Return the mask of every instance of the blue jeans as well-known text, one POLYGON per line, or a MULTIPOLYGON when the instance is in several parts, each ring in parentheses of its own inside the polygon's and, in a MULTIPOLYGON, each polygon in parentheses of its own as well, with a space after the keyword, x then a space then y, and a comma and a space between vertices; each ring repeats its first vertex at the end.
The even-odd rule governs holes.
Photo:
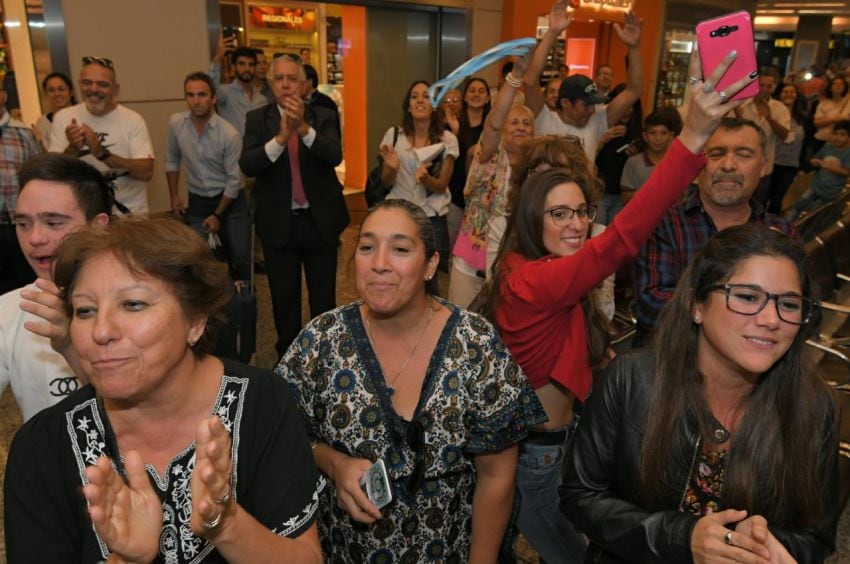
MULTIPOLYGON (((237 197, 223 214, 219 236, 232 269, 232 275, 235 280, 251 280, 252 259, 251 254, 251 218, 246 201, 244 191, 240 191, 237 197)), ((221 196, 209 197, 200 196, 190 192, 184 220, 206 241, 207 235, 202 226, 204 220, 212 214, 218 206, 221 196)))
POLYGON ((565 444, 549 446, 534 444, 524 441, 519 444, 519 456, 516 480, 520 498, 520 506, 517 524, 520 531, 547 564, 561 563, 568 564, 583 562, 587 546, 586 540, 560 511, 558 490, 562 480, 562 466, 566 448, 565 444))
POLYGON ((610 225, 614 218, 624 207, 621 194, 619 193, 604 193, 599 206, 596 222, 606 226, 610 225))

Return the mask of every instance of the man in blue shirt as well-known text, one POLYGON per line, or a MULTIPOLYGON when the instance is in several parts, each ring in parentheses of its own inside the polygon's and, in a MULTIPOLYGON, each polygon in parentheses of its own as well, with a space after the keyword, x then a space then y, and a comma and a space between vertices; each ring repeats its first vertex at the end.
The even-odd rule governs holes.
POLYGON ((212 78, 203 72, 189 74, 184 82, 184 91, 189 111, 175 114, 170 118, 165 169, 171 198, 172 211, 181 216, 204 238, 212 234, 218 234, 232 265, 234 278, 238 280, 250 280, 251 276, 251 221, 242 187, 242 179, 238 163, 242 146, 241 137, 234 127, 215 113, 216 91, 212 78), (178 193, 178 187, 181 163, 186 173, 186 180, 189 194, 188 207, 184 205, 178 193))
POLYGON ((235 79, 230 84, 223 84, 221 80, 221 63, 224 59, 226 46, 223 37, 220 35, 217 49, 209 69, 209 74, 217 87, 217 101, 219 114, 235 127, 240 137, 244 136, 246 115, 251 110, 266 106, 269 102, 254 82, 254 77, 256 70, 257 56, 253 49, 246 47, 238 47, 230 53, 230 60, 235 69, 235 79))

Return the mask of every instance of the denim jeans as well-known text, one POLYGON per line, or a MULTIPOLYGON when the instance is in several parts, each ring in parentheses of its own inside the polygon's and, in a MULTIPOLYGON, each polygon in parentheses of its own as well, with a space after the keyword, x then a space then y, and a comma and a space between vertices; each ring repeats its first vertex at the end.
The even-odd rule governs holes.
POLYGON ((519 444, 519 456, 516 481, 520 497, 520 506, 517 524, 520 531, 547 564, 561 563, 568 564, 583 562, 587 546, 586 540, 560 511, 558 490, 562 480, 562 466, 566 448, 566 444, 548 446, 535 444, 524 441, 519 444))
MULTIPOLYGON (((233 280, 251 280, 252 259, 251 254, 251 228, 252 223, 245 196, 244 191, 240 191, 237 197, 223 214, 219 236, 232 269, 233 280)), ((221 196, 211 197, 203 197, 190 192, 184 220, 206 241, 207 235, 202 226, 204 220, 212 214, 218 206, 221 196)))

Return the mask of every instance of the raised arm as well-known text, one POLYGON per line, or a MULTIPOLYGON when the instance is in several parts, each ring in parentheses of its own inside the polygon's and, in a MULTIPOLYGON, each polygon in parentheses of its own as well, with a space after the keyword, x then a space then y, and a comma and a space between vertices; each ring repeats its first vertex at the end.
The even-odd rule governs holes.
POLYGON ((643 21, 636 16, 634 12, 629 12, 625 17, 624 26, 614 23, 614 29, 628 49, 627 62, 628 67, 627 74, 626 88, 607 105, 608 126, 618 123, 620 119, 626 112, 638 99, 643 92, 644 84, 642 61, 640 50, 640 43, 642 32, 643 21))
MULTIPOLYGON (((498 92, 492 107, 485 121, 482 134, 479 141, 480 149, 479 159, 482 164, 487 162, 496 154, 500 142, 504 125, 514 101, 517 89, 508 82, 498 92)), ((514 80, 523 80, 528 71, 527 66, 530 56, 534 57, 541 49, 542 42, 537 45, 531 56, 528 55, 515 63, 511 73, 514 80)))
POLYGON ((525 86, 525 103, 537 117, 544 106, 544 97, 539 86, 539 80, 546 62, 547 56, 556 40, 569 26, 572 21, 573 17, 569 10, 569 1, 558 1, 553 6, 550 12, 549 27, 536 47, 523 77, 523 82, 525 86))

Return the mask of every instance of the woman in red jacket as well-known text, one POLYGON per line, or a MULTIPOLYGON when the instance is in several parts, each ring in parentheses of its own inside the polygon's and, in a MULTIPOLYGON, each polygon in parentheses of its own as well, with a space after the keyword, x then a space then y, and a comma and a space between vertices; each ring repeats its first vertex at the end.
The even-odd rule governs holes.
POLYGON ((700 152, 724 115, 741 103, 728 100, 753 79, 744 78, 722 92, 713 89, 736 56, 732 52, 703 84, 697 56, 691 57, 691 104, 684 128, 646 184, 601 235, 588 239, 597 206, 598 194, 593 193, 598 183, 591 177, 555 169, 532 176, 522 185, 496 264, 486 307, 504 342, 531 382, 549 417, 549 422, 535 429, 521 445, 516 479, 521 498, 518 527, 547 562, 572 562, 582 560, 586 544, 559 511, 557 491, 568 425, 573 421, 573 400, 585 401, 592 387, 592 369, 605 363, 607 343, 604 319, 595 306, 594 288, 625 261, 635 256, 658 222, 705 165, 700 152))

